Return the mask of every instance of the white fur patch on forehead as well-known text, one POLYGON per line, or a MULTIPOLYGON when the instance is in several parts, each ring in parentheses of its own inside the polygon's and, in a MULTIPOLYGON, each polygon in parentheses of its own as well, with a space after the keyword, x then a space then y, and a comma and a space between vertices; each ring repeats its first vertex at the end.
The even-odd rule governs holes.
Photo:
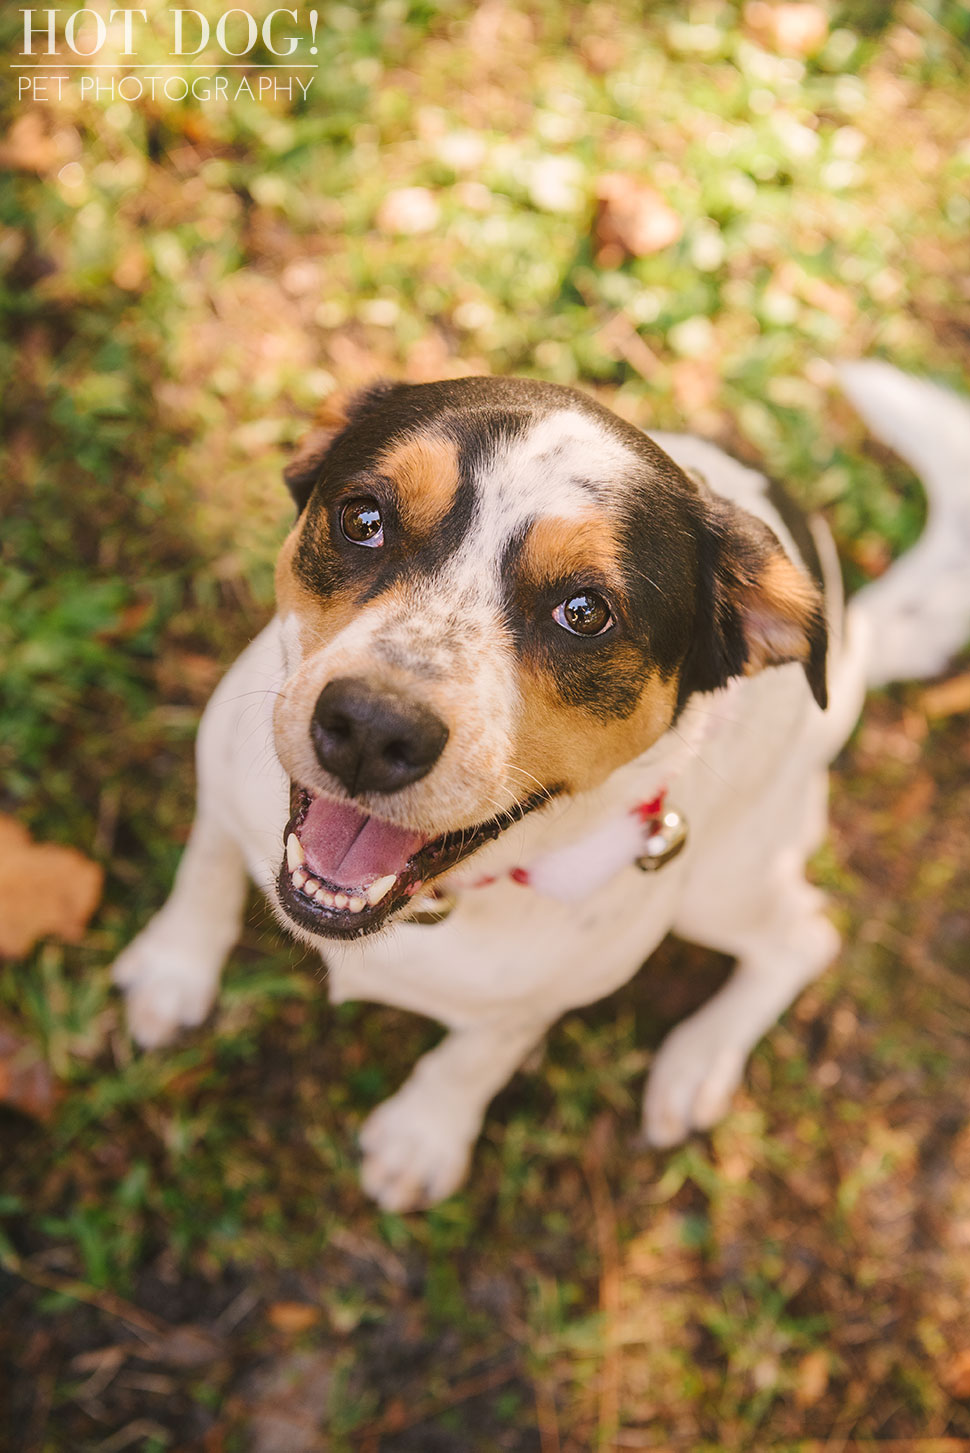
POLYGON ((528 431, 497 450, 477 482, 482 503, 487 506, 490 498, 500 497, 504 505, 512 504, 519 519, 548 514, 585 513, 595 499, 598 486, 607 487, 619 472, 626 472, 634 462, 631 452, 593 417, 578 409, 562 409, 536 420, 528 431))
POLYGON ((547 517, 583 519, 593 514, 617 477, 628 472, 635 461, 631 453, 593 417, 579 409, 562 409, 537 419, 527 431, 499 445, 481 468, 473 482, 476 498, 474 517, 463 549, 458 554, 462 566, 474 569, 480 585, 497 571, 506 545, 531 522, 547 517))

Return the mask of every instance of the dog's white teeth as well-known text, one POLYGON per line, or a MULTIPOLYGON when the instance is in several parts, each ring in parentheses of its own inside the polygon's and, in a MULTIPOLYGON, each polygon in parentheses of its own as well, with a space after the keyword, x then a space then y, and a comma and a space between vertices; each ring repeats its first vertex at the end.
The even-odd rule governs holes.
POLYGON ((368 905, 374 906, 382 900, 390 890, 397 879, 392 874, 377 880, 367 889, 353 895, 340 891, 333 893, 308 874, 299 863, 305 861, 302 847, 294 834, 290 834, 286 842, 287 861, 290 867, 292 885, 322 906, 350 911, 355 914, 361 913, 368 905))
POLYGON ((366 901, 372 906, 376 906, 388 893, 396 881, 396 876, 392 874, 378 879, 366 889, 366 901))
POLYGON ((287 838, 286 845, 286 853, 287 863, 291 873, 302 867, 305 860, 305 855, 301 844, 295 833, 290 833, 287 838))

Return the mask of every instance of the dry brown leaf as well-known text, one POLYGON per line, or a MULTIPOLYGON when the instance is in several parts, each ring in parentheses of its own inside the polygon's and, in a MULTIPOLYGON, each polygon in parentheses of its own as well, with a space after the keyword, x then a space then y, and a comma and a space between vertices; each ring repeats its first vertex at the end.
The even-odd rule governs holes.
POLYGON ((804 1355, 799 1364, 795 1389, 795 1401, 799 1407, 806 1408, 814 1405, 820 1401, 827 1391, 829 1379, 829 1352, 823 1348, 817 1348, 804 1355))
POLYGON ((80 142, 75 131, 50 131, 44 114, 38 110, 28 110, 13 122, 0 148, 0 166, 42 175, 51 171, 80 154, 80 142))
POLYGON ((130 244, 122 253, 115 267, 112 277, 113 282, 120 288, 127 291, 136 291, 142 287, 147 280, 149 273, 148 257, 144 248, 137 244, 130 244))
POLYGON ((788 3, 769 3, 765 0, 752 0, 744 8, 744 18, 747 24, 763 43, 778 53, 797 56, 809 56, 818 51, 824 44, 828 36, 829 20, 825 10, 821 5, 792 0, 788 3))
POLYGON ((47 1065, 42 1059, 35 1045, 0 1029, 0 1103, 6 1104, 38 1120, 48 1120, 52 1114, 58 1095, 57 1088, 47 1065))
POLYGON ((898 824, 909 822, 924 815, 931 807, 936 797, 937 789, 935 781, 928 772, 919 770, 901 793, 897 796, 893 812, 894 822, 898 824))
POLYGON ((710 408, 718 396, 720 381, 718 370, 709 359, 681 359, 671 366, 670 375, 676 401, 683 416, 693 420, 698 412, 710 408))
POLYGON ((26 953, 39 938, 52 935, 71 943, 80 942, 89 919, 100 901, 103 884, 103 869, 74 848, 33 842, 27 830, 13 818, 0 814, 0 956, 18 957, 26 953))
POLYGON ((320 1308, 305 1303, 289 1301, 272 1303, 267 1310, 268 1320, 275 1329, 290 1335, 296 1335, 307 1330, 320 1320, 320 1308))
POLYGON ((201 653, 183 650, 171 650, 157 662, 155 676, 160 690, 166 698, 185 694, 193 701, 204 702, 212 693, 222 673, 222 667, 218 661, 201 653))
POLYGON ((963 1399, 970 1398, 970 1346, 954 1354, 941 1370, 940 1379, 944 1387, 954 1398, 963 1399))
POLYGON ((970 711, 970 671, 939 683, 925 690, 920 696, 920 705, 929 717, 946 717, 970 711))
POLYGON ((599 203, 594 229, 598 265, 606 267, 618 265, 627 256, 643 257, 662 250, 677 240, 683 231, 682 220, 660 193, 650 186, 625 173, 607 173, 597 179, 596 192, 599 203))

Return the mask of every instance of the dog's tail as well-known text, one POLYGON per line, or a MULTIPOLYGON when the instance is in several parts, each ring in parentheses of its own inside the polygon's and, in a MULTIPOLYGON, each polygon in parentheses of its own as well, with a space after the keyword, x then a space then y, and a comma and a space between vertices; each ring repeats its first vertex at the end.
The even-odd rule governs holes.
POLYGON ((849 618, 862 626, 867 645, 866 676, 869 687, 935 675, 970 638, 970 403, 941 386, 905 374, 882 361, 870 360, 841 365, 839 375, 844 391, 875 436, 895 451, 919 475, 928 495, 928 519, 922 538, 875 582, 863 588, 850 603, 849 618))

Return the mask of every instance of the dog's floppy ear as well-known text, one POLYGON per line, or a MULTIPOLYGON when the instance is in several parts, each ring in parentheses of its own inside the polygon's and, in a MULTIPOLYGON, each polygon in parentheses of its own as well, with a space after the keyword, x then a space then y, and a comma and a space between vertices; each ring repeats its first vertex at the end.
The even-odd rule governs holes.
POLYGON ((398 385, 388 380, 380 379, 362 388, 335 390, 320 406, 310 428, 300 441, 283 470, 283 476, 297 507, 298 514, 303 511, 319 475, 325 458, 335 438, 351 423, 370 411, 398 385))
POLYGON ((698 605, 694 640, 682 676, 681 699, 693 692, 714 690, 737 675, 753 675, 766 667, 792 661, 801 662, 816 702, 823 710, 827 704, 826 668, 827 634, 822 593, 809 575, 791 560, 768 525, 728 501, 710 498, 700 500, 698 605))

